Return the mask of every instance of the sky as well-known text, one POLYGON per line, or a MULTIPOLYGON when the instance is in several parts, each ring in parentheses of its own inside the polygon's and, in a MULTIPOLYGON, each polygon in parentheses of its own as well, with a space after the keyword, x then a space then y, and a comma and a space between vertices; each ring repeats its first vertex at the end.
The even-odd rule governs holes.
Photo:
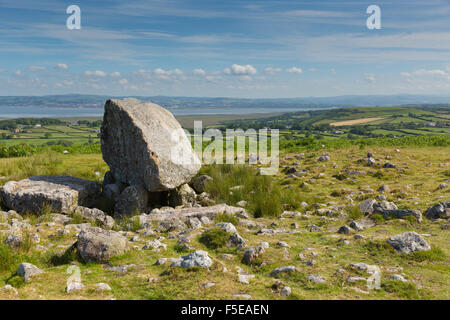
POLYGON ((0 95, 94 94, 124 96, 153 96, 157 95, 203 97, 280 98, 297 97, 380 94, 450 94, 450 0, 393 0, 389 1, 333 0, 300 1, 294 0, 128 0, 83 1, 39 0, 0 0, 0 95), (81 29, 69 30, 65 24, 70 15, 65 12, 70 5, 78 5, 81 11, 81 29), (378 5, 381 11, 381 29, 368 29, 366 22, 370 15, 366 11, 370 5, 378 5))

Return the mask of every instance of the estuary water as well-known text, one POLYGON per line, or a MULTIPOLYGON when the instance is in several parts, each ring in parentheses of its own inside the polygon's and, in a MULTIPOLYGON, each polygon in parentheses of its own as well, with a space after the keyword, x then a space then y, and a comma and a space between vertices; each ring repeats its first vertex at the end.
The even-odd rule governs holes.
MULTIPOLYGON (((0 119, 26 118, 51 118, 74 117, 99 117, 103 116, 104 108, 70 108, 36 107, 6 106, 0 105, 0 119)), ((277 108, 279 107, 268 107, 264 108, 260 107, 206 107, 179 107, 168 107, 167 109, 175 115, 210 115, 219 114, 223 115, 238 114, 268 113, 289 112, 310 110, 308 108, 294 107, 291 108, 287 107, 277 108)))

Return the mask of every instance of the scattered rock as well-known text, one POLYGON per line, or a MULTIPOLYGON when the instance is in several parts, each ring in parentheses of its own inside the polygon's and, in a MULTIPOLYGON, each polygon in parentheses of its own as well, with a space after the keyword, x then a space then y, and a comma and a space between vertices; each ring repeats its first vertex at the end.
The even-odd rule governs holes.
POLYGON ((346 225, 343 225, 345 226, 341 226, 338 230, 338 233, 344 234, 348 234, 353 231, 353 229, 346 225))
POLYGON ((78 214, 82 216, 83 218, 84 219, 93 221, 97 223, 99 223, 104 227, 109 229, 113 228, 115 222, 113 218, 102 211, 98 209, 94 208, 90 209, 90 208, 80 206, 76 206, 73 211, 74 214, 78 214))
POLYGON ((242 261, 245 264, 251 264, 255 262, 259 255, 260 255, 264 253, 264 248, 261 246, 256 246, 254 247, 250 247, 245 250, 244 253, 242 261))
POLYGON ((95 290, 98 291, 110 291, 112 290, 110 286, 108 284, 104 283, 98 283, 95 290))
POLYGON ((374 199, 366 199, 360 203, 359 208, 362 214, 365 215, 369 215, 373 213, 373 206, 376 202, 376 200, 374 199))
POLYGON ((83 289, 85 287, 81 282, 73 281, 74 282, 69 282, 66 287, 66 293, 68 294, 74 291, 78 291, 83 289))
POLYGON ((407 232, 400 234, 396 235, 388 239, 387 241, 397 252, 402 253, 411 253, 415 251, 427 251, 431 249, 431 247, 420 235, 415 232, 407 232))
POLYGON ((6 237, 5 242, 9 247, 18 248, 21 246, 22 246, 23 242, 22 237, 19 235, 13 234, 6 237))
POLYGON ((77 248, 81 256, 85 262, 102 262, 100 263, 108 262, 110 258, 125 253, 127 246, 127 239, 119 233, 114 231, 101 229, 96 227, 89 227, 82 230, 78 236, 77 248))
POLYGON ((310 274, 312 275, 307 275, 306 279, 314 283, 322 283, 322 284, 326 283, 325 279, 322 276, 318 275, 314 275, 310 274))
POLYGON ((25 283, 29 282, 32 278, 33 277, 35 276, 43 273, 43 271, 37 267, 32 264, 28 263, 21 263, 18 268, 17 270, 17 274, 22 277, 24 278, 25 283))
POLYGON ((286 297, 291 295, 291 288, 287 286, 283 287, 283 288, 280 293, 281 296, 286 297))
POLYGON ((280 267, 275 269, 271 271, 270 276, 275 277, 282 273, 286 273, 291 274, 289 273, 297 272, 297 270, 295 266, 286 266, 284 267, 280 267))
POLYGON ((402 275, 394 274, 390 277, 390 280, 395 280, 404 282, 408 282, 409 281, 405 279, 402 275))
POLYGON ((18 293, 17 289, 8 284, 1 288, 4 291, 9 292, 15 295, 18 295, 18 293))
POLYGON ((210 176, 206 175, 202 175, 200 176, 199 176, 194 179, 193 178, 192 186, 196 192, 200 194, 206 191, 205 188, 205 187, 208 183, 209 182, 213 180, 210 176))
POLYGON ((209 268, 213 263, 213 262, 206 251, 198 250, 197 250, 185 256, 182 256, 181 259, 172 263, 172 266, 177 266, 185 268, 193 267, 198 266, 204 268, 209 268))
POLYGON ((450 217, 450 201, 445 201, 447 202, 440 202, 437 204, 427 209, 425 216, 429 219, 433 220, 438 219, 449 219, 450 217))

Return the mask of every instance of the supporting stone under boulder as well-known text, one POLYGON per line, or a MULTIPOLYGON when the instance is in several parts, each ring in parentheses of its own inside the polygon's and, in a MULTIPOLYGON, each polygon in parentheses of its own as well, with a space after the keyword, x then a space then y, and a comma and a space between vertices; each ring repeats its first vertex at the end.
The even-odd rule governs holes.
POLYGON ((64 176, 35 176, 24 180, 7 182, 0 190, 0 197, 4 205, 10 209, 23 213, 31 212, 34 213, 40 212, 46 206, 51 206, 52 211, 67 213, 78 205, 88 207, 92 207, 100 195, 101 191, 101 186, 98 182, 85 180, 74 177, 64 176))
POLYGON ((101 134, 101 145, 104 160, 109 166, 116 181, 124 183, 131 186, 136 185, 143 185, 149 192, 158 191, 165 191, 176 188, 187 182, 196 175, 201 166, 201 162, 193 151, 189 140, 178 122, 169 111, 158 105, 151 103, 145 103, 133 98, 128 98, 121 100, 108 100, 105 105, 105 110, 101 134))

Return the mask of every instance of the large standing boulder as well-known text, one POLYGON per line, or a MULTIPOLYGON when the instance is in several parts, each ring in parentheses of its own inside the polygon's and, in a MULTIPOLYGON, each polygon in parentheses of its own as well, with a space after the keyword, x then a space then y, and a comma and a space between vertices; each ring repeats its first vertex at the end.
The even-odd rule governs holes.
POLYGON ((145 103, 133 98, 129 98, 121 100, 108 100, 105 105, 105 110, 101 134, 101 143, 103 158, 110 168, 115 180, 130 185, 143 185, 149 191, 163 191, 173 189, 188 181, 195 176, 201 166, 201 162, 193 150, 189 141, 180 125, 170 112, 158 105, 151 103, 145 103))
POLYGON ((110 258, 125 253, 127 248, 127 239, 119 233, 111 230, 106 230, 96 227, 89 227, 82 230, 78 236, 77 248, 81 256, 85 262, 95 262, 104 263, 108 262, 110 258))
POLYGON ((85 180, 74 177, 64 176, 35 176, 24 180, 7 182, 0 191, 0 196, 5 206, 19 212, 40 212, 45 205, 51 206, 52 211, 66 213, 72 210, 75 206, 79 205, 89 207, 93 206, 101 192, 101 186, 98 182, 85 180))

